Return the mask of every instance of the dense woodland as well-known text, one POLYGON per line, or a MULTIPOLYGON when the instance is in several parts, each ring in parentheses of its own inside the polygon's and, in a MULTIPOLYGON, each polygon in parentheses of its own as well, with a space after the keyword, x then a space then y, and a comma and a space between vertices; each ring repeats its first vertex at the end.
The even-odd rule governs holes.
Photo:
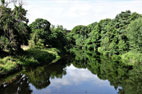
POLYGON ((0 62, 2 64, 4 64, 4 61, 7 62, 7 60, 2 58, 10 57, 13 57, 19 60, 23 62, 33 62, 31 63, 37 62, 32 59, 34 58, 38 58, 38 63, 39 62, 43 61, 43 57, 41 58, 31 56, 32 54, 37 52, 37 55, 39 50, 43 50, 41 51, 44 52, 43 49, 51 48, 55 48, 63 54, 69 53, 73 53, 75 48, 84 51, 91 51, 91 53, 98 53, 96 54, 106 56, 110 58, 114 56, 119 56, 122 60, 125 63, 129 65, 133 65, 137 63, 141 63, 142 61, 141 56, 142 58, 142 15, 135 12, 133 14, 130 10, 121 13, 117 15, 114 19, 104 19, 98 22, 95 22, 86 26, 81 25, 75 26, 72 30, 68 30, 64 28, 64 27, 60 25, 56 26, 49 22, 48 19, 38 18, 33 22, 29 25, 29 20, 26 16, 27 12, 28 11, 24 9, 22 4, 18 4, 14 2, 12 2, 13 8, 11 8, 7 2, 4 1, 6 0, 1 0, 0 11, 0 56, 2 59, 0 62), (30 50, 27 51, 23 49, 23 46, 28 46, 30 50), (22 60, 23 56, 24 54, 24 58, 31 57, 26 61, 22 60), (38 51, 33 50, 31 49, 38 49, 38 51), (24 52, 28 52, 28 54, 26 53, 24 52), (20 57, 18 56, 22 56, 22 58, 20 57))

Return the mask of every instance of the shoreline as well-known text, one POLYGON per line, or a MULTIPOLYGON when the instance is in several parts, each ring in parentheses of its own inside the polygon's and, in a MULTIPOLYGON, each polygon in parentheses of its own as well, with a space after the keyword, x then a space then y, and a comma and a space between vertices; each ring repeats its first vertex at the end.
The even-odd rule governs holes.
POLYGON ((54 63, 60 59, 60 57, 58 53, 59 52, 58 50, 54 48, 42 49, 37 49, 33 48, 35 49, 29 49, 24 51, 24 54, 17 56, 8 56, 1 58, 0 59, 0 78, 5 77, 20 71, 25 68, 28 67, 34 67, 39 66, 45 64, 49 64, 54 63))

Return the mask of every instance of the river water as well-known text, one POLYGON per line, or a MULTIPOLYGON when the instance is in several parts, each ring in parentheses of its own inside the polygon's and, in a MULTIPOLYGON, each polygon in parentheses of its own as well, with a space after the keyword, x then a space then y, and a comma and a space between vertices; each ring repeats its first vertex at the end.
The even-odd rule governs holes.
POLYGON ((138 76, 140 72, 130 69, 129 67, 123 66, 117 62, 113 62, 107 59, 102 59, 102 61, 97 62, 97 61, 93 59, 92 63, 90 58, 88 62, 87 62, 75 60, 69 61, 65 61, 69 59, 65 59, 57 62, 53 64, 41 66, 33 68, 28 68, 21 72, 17 73, 5 78, 0 79, 0 94, 119 94, 142 94, 142 77, 138 76), (130 75, 128 75, 130 70, 131 70, 130 75))
POLYGON ((100 80, 97 76, 92 74, 89 70, 85 69, 82 68, 82 69, 77 68, 72 65, 69 65, 71 66, 65 68, 66 72, 66 76, 65 74, 62 78, 50 78, 50 82, 51 84, 47 87, 44 88, 40 90, 35 88, 34 85, 30 84, 29 83, 31 90, 33 90, 32 94, 107 94, 105 93, 109 94, 113 94, 117 92, 117 89, 116 91, 112 85, 111 87, 109 81, 105 80, 100 80))

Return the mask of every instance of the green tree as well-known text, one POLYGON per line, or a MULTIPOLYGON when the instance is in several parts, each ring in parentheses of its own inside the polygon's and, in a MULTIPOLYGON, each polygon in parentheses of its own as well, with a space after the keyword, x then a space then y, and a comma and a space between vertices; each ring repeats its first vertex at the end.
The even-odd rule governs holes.
POLYGON ((101 41, 102 43, 102 39, 107 35, 105 35, 108 29, 108 26, 111 24, 108 24, 112 21, 109 19, 105 19, 103 20, 102 20, 98 23, 97 23, 93 29, 89 34, 89 36, 86 42, 87 49, 92 50, 96 50, 97 52, 98 47, 102 46, 101 41))
POLYGON ((70 37, 71 35, 72 39, 71 38, 72 43, 74 43, 75 44, 77 48, 82 49, 84 49, 85 48, 84 43, 85 45, 85 41, 88 37, 89 32, 90 32, 87 26, 79 25, 77 26, 75 26, 71 31, 69 34, 70 37))
POLYGON ((62 25, 55 26, 51 25, 53 26, 49 29, 51 29, 51 33, 49 37, 50 37, 50 40, 48 42, 49 46, 50 44, 52 48, 53 47, 57 48, 61 50, 64 50, 69 47, 69 43, 67 38, 66 37, 67 30, 65 28, 64 29, 62 25))
POLYGON ((48 43, 50 33, 51 35, 50 26, 50 22, 47 21, 47 20, 40 18, 37 19, 29 25, 32 31, 31 38, 32 36, 32 40, 34 43, 34 45, 41 45, 39 46, 43 45, 45 47, 48 43))
POLYGON ((142 18, 138 18, 140 19, 136 19, 135 21, 131 22, 132 23, 128 26, 127 31, 127 33, 126 34, 129 40, 130 48, 132 50, 136 50, 142 52, 142 18))
POLYGON ((116 55, 121 54, 122 54, 128 51, 129 51, 129 45, 128 41, 129 41, 128 39, 125 30, 126 32, 126 29, 130 23, 136 19, 140 18, 141 16, 141 15, 136 13, 132 13, 129 11, 125 11, 127 12, 122 12, 115 17, 115 19, 112 19, 108 24, 104 25, 104 28, 102 33, 101 34, 102 38, 101 39, 101 44, 99 50, 99 52, 103 53, 103 54, 111 56, 110 55, 118 54, 116 55))
MULTIPOLYGON (((15 4, 14 9, 9 8, 9 7, 4 4, 5 1, 3 0, 1 1, 2 5, 0 5, 0 14, 1 12, 0 19, 0 28, 1 26, 0 33, 1 31, 0 36, 4 38, 1 39, 5 39, 8 41, 2 42, 1 43, 2 45, 6 47, 7 51, 8 49, 10 53, 16 53, 22 51, 21 46, 21 45, 26 44, 27 44, 27 43, 29 36, 30 30, 27 24, 28 20, 26 17, 26 13, 27 11, 21 6, 23 5, 16 6, 15 4)), ((0 48, 2 48, 1 46, 0 48)))

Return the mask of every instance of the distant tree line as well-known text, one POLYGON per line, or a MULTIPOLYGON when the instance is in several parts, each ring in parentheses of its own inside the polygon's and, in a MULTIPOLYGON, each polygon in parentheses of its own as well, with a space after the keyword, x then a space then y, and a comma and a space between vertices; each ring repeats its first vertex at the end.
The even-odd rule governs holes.
POLYGON ((70 35, 70 39, 74 45, 75 48, 85 50, 89 50, 101 53, 102 54, 108 56, 116 55, 120 55, 130 51, 142 52, 142 15, 137 13, 136 12, 132 13, 129 11, 124 11, 126 12, 122 12, 119 14, 113 19, 104 19, 98 22, 95 22, 86 26, 79 25, 79 26, 74 27, 68 35, 69 37, 70 35))

